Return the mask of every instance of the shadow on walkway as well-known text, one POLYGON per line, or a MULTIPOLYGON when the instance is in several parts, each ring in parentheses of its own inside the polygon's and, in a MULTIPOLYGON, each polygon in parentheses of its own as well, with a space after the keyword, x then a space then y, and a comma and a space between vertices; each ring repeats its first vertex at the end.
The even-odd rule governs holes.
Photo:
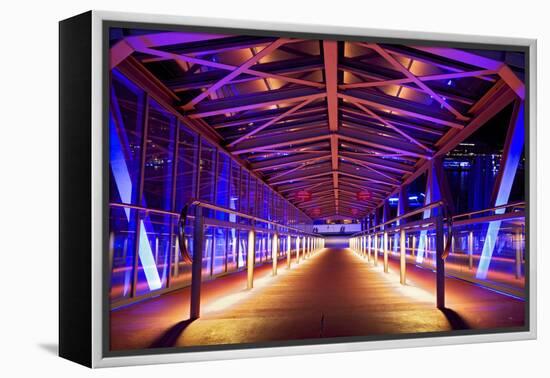
POLYGON ((440 310, 445 316, 451 326, 453 330, 460 330, 469 329, 471 328, 469 324, 456 312, 454 310, 447 308, 442 308, 444 309, 440 309, 440 310))
POLYGON ((179 337, 184 331, 194 320, 188 319, 189 320, 182 321, 176 324, 169 329, 162 335, 151 344, 149 348, 173 347, 176 342, 179 337))

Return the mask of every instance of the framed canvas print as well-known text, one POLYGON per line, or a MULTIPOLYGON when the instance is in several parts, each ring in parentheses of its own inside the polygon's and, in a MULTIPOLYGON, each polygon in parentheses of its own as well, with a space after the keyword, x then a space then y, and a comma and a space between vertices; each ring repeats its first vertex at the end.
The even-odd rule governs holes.
POLYGON ((94 11, 60 21, 60 356, 88 366, 96 367, 387 348, 528 339, 536 337, 536 130, 535 126, 536 44, 534 40, 305 25, 279 24, 94 11))

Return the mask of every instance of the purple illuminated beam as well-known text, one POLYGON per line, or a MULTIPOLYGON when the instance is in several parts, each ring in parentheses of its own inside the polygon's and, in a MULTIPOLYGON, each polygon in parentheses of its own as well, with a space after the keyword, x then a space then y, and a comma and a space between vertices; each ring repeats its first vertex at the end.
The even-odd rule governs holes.
POLYGON ((134 52, 147 48, 186 43, 219 39, 227 37, 226 35, 221 35, 206 33, 191 33, 169 32, 165 32, 161 33, 145 34, 143 35, 127 37, 116 43, 110 50, 110 68, 112 69, 134 52))
MULTIPOLYGON (((521 159, 524 146, 525 131, 524 128, 524 104, 521 100, 521 103, 516 102, 512 116, 502 157, 498 179, 495 183, 498 187, 494 204, 495 207, 507 204, 513 184, 519 163, 521 159)), ((497 238, 500 229, 501 221, 494 221, 489 223, 476 275, 477 279, 486 279, 497 238)), ((495 211, 495 214, 503 214, 506 209, 502 208, 495 211)))
POLYGON ((347 158, 343 158, 353 163, 371 171, 372 172, 383 177, 392 182, 399 185, 400 181, 398 179, 385 173, 378 169, 373 168, 371 165, 360 160, 348 157, 347 158))
POLYGON ((228 144, 228 147, 233 147, 242 141, 252 136, 266 128, 280 121, 304 107, 312 102, 317 99, 324 97, 324 95, 320 95, 311 97, 304 101, 296 105, 285 112, 256 128, 251 131, 228 144))
POLYGON ((318 153, 317 156, 312 156, 309 154, 304 155, 300 154, 290 156, 282 158, 276 158, 265 161, 260 162, 252 165, 252 170, 257 171, 261 171, 275 169, 284 169, 291 166, 300 165, 304 163, 312 163, 321 160, 330 158, 330 156, 325 153, 318 153))
POLYGON ((339 139, 345 141, 358 144, 376 148, 388 151, 399 153, 404 155, 413 156, 419 158, 425 158, 430 159, 431 155, 419 153, 394 147, 388 144, 372 142, 371 140, 367 139, 362 139, 345 135, 339 135, 339 139))
MULTIPOLYGON (((497 70, 477 70, 473 71, 468 71, 443 74, 419 76, 415 77, 422 82, 442 80, 458 79, 468 77, 476 77, 480 78, 489 75, 493 75, 497 73, 497 70)), ((401 85, 415 82, 410 78, 401 78, 403 79, 382 80, 367 82, 361 82, 348 84, 344 84, 339 86, 340 89, 365 88, 393 85, 401 85)))
POLYGON ((232 106, 226 108, 206 111, 198 111, 197 113, 189 114, 188 118, 194 119, 207 117, 224 114, 233 113, 261 108, 266 108, 272 106, 277 105, 283 102, 285 103, 300 102, 305 101, 313 97, 317 98, 319 94, 311 94, 307 95, 303 95, 293 96, 287 98, 281 99, 268 100, 260 102, 243 104, 232 106))
POLYGON ((387 127, 397 132, 408 141, 418 146, 431 153, 435 151, 428 147, 413 137, 391 123, 391 122, 387 121, 363 105, 357 102, 353 104, 364 112, 378 121, 387 127))
POLYGON ((497 70, 499 75, 518 96, 522 101, 525 97, 525 85, 513 72, 505 63, 462 50, 449 48, 421 46, 412 46, 416 49, 449 59, 462 62, 474 66, 491 70, 497 70))
POLYGON ((230 73, 197 96, 191 100, 186 105, 182 106, 184 110, 190 110, 197 104, 215 92, 245 71, 254 65, 260 60, 268 55, 284 44, 288 42, 288 39, 280 38, 264 48, 259 52, 242 64, 230 72, 230 73))
POLYGON ((391 55, 378 45, 369 43, 370 44, 361 44, 367 47, 374 50, 378 53, 396 69, 404 75, 409 79, 415 84, 426 92, 434 99, 443 107, 453 114, 458 119, 464 121, 470 119, 460 113, 444 100, 441 96, 436 93, 430 88, 422 81, 420 80, 391 55))
POLYGON ((236 155, 254 152, 260 152, 264 149, 270 149, 288 146, 291 145, 315 142, 328 139, 330 137, 326 135, 321 135, 319 136, 306 138, 295 140, 290 140, 274 144, 269 145, 259 146, 231 151, 232 154, 236 155))
POLYGON ((328 120, 329 125, 331 153, 332 158, 331 162, 333 173, 332 177, 333 181, 334 197, 336 212, 338 212, 339 205, 338 196, 338 138, 336 134, 339 128, 338 119, 337 75, 338 73, 338 46, 337 41, 323 41, 324 63, 324 68, 326 87, 328 120))
POLYGON ((364 99, 362 99, 342 93, 339 93, 338 96, 343 99, 351 103, 358 103, 373 107, 380 109, 383 109, 395 112, 398 114, 404 115, 415 118, 425 121, 449 127, 454 128, 461 129, 464 127, 462 124, 434 117, 416 112, 409 110, 405 110, 401 108, 364 99))
MULTIPOLYGON (((238 66, 215 62, 204 59, 181 54, 177 54, 165 51, 144 47, 142 48, 136 48, 135 51, 167 59, 174 60, 178 62, 185 62, 198 65, 231 71, 236 70, 238 66)), ((295 78, 288 76, 264 72, 251 69, 247 69, 242 72, 243 73, 256 76, 262 78, 271 78, 283 81, 312 87, 323 88, 325 84, 317 83, 312 81, 295 78)))

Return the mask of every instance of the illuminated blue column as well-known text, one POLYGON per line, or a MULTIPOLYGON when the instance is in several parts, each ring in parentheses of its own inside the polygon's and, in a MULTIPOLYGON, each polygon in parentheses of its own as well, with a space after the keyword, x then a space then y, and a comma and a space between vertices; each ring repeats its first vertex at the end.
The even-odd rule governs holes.
MULTIPOLYGON (((428 167, 426 187, 425 200, 425 205, 441 200, 441 192, 435 164, 442 162, 438 159, 433 159, 428 167)), ((424 255, 427 248, 427 230, 422 230, 418 242, 419 243, 417 252, 416 261, 418 263, 422 263, 424 259, 424 255)), ((428 219, 433 215, 437 215, 438 209, 429 209, 424 211, 423 215, 423 219, 428 219)))
MULTIPOLYGON (((495 183, 495 194, 494 205, 495 207, 507 204, 519 163, 521 159, 524 146, 524 102, 516 102, 507 135, 505 146, 502 157, 499 174, 495 183)), ((482 252, 475 278, 482 279, 486 278, 501 224, 501 220, 490 222, 487 230, 482 252)), ((495 214, 504 214, 505 208, 495 210, 495 214)))

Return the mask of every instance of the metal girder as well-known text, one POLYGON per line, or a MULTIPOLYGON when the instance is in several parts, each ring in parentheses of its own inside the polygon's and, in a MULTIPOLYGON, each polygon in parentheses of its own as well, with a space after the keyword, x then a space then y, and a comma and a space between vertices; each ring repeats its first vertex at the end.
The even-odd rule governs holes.
MULTIPOLYGON (((309 57, 290 60, 261 63, 256 64, 252 74, 248 73, 244 73, 231 81, 231 84, 241 83, 268 78, 281 79, 281 75, 286 75, 313 71, 322 68, 322 61, 317 57, 309 57)), ((198 89, 210 86, 225 76, 229 68, 235 66, 226 65, 226 69, 215 69, 164 81, 165 85, 175 92, 179 92, 194 89, 198 89)), ((313 86, 323 88, 325 84, 303 80, 303 85, 313 86)), ((287 77, 284 78, 286 82, 287 77)))
POLYGON ((228 144, 228 147, 232 147, 236 145, 240 142, 256 134, 266 128, 280 121, 299 110, 305 106, 309 104, 317 98, 312 97, 292 107, 283 113, 276 117, 255 128, 244 135, 235 140, 228 144))
POLYGON ((370 147, 384 151, 389 151, 419 158, 430 158, 431 154, 426 153, 421 150, 412 148, 412 145, 405 143, 399 143, 398 141, 373 134, 369 135, 368 139, 364 137, 365 135, 346 128, 342 128, 339 135, 339 139, 353 143, 370 147))
POLYGON ((499 75, 517 95, 522 101, 525 97, 525 85, 505 63, 466 51, 457 49, 440 47, 414 46, 416 49, 453 60, 462 62, 469 65, 493 70, 497 70, 499 75))
POLYGON ((397 60, 378 45, 373 43, 368 43, 370 44, 365 44, 365 46, 374 50, 377 52, 396 69, 404 75, 420 88, 426 92, 439 103, 443 107, 453 114, 456 118, 463 121, 467 121, 469 118, 464 116, 450 105, 449 106, 448 102, 430 88, 422 81, 420 80, 414 75, 397 60))
POLYGON ((344 159, 350 159, 350 161, 355 161, 360 162, 360 164, 368 165, 374 168, 381 169, 394 172, 401 174, 411 173, 413 171, 413 167, 409 166, 399 163, 388 160, 370 156, 366 156, 365 154, 358 154, 354 155, 348 152, 340 151, 340 157, 344 159))
POLYGON ((117 42, 110 50, 110 68, 112 69, 129 56, 135 51, 140 49, 193 42, 201 41, 200 42, 216 39, 222 39, 228 37, 225 35, 207 33, 195 33, 191 34, 175 32, 161 32, 127 37, 117 42))
POLYGON ((200 102, 225 85, 245 71, 254 65, 261 59, 276 50, 280 46, 288 42, 288 40, 284 38, 280 38, 264 48, 259 52, 242 64, 234 69, 227 75, 221 79, 183 106, 183 110, 189 110, 195 107, 200 102))
POLYGON ((315 129, 298 132, 294 135, 288 133, 277 136, 273 136, 262 138, 256 138, 242 143, 238 148, 230 150, 231 153, 237 155, 252 152, 259 152, 266 148, 276 148, 286 146, 298 145, 315 142, 328 139, 329 135, 320 135, 315 129))
POLYGON ((289 166, 298 165, 306 162, 315 161, 331 157, 325 153, 319 152, 314 155, 312 154, 298 154, 294 156, 281 157, 273 158, 275 159, 266 160, 256 163, 252 163, 252 169, 256 171, 262 171, 268 169, 278 169, 289 166))
POLYGON ((284 178, 286 179, 281 180, 277 180, 269 181, 268 179, 268 183, 272 185, 279 185, 285 183, 311 178, 321 177, 326 175, 331 174, 331 170, 327 172, 326 165, 325 168, 321 167, 313 172, 315 173, 302 172, 302 174, 296 175, 289 177, 284 178))
POLYGON ((289 103, 305 101, 313 97, 325 97, 317 95, 326 93, 315 88, 291 88, 285 89, 274 90, 247 95, 240 96, 237 98, 224 98, 201 103, 194 112, 189 112, 188 116, 191 118, 203 118, 217 115, 221 115, 255 109, 262 108, 266 108, 277 105, 281 103, 289 103))
POLYGON ((339 97, 351 103, 358 103, 383 111, 391 111, 403 116, 428 122, 428 124, 438 124, 443 126, 461 129, 464 127, 464 124, 450 119, 420 104, 415 103, 411 101, 377 93, 371 93, 360 90, 348 90, 343 93, 339 93, 339 97))
POLYGON ((369 109, 365 106, 359 103, 354 103, 354 105, 370 116, 374 118, 381 123, 387 127, 395 131, 408 141, 415 144, 430 153, 434 153, 434 150, 430 148, 423 143, 420 142, 415 138, 403 131, 398 127, 397 127, 390 122, 377 115, 377 114, 369 109))
POLYGON ((371 116, 370 114, 358 109, 358 108, 355 104, 353 109, 347 106, 341 106, 340 109, 343 115, 344 116, 357 121, 355 122, 363 122, 370 125, 384 125, 383 120, 390 123, 396 127, 398 127, 411 130, 415 132, 422 133, 425 138, 428 135, 436 137, 441 137, 444 133, 444 126, 437 129, 423 125, 414 124, 413 122, 405 122, 401 120, 393 114, 388 113, 384 115, 376 114, 376 116, 371 116), (379 122, 378 118, 383 118, 379 122))
MULTIPOLYGON (((415 77, 420 81, 425 82, 440 80, 447 80, 471 77, 482 78, 489 75, 493 75, 498 72, 495 70, 476 70, 472 71, 466 71, 443 74, 439 74, 420 76, 415 77)), ((362 82, 340 85, 339 89, 366 88, 377 87, 391 85, 401 85, 414 82, 412 78, 408 78, 380 80, 378 81, 362 82)))
POLYGON ((334 195, 335 206, 338 213, 338 194, 337 190, 338 186, 338 137, 336 133, 339 127, 337 86, 338 84, 338 41, 323 41, 324 67, 324 71, 326 87, 328 122, 330 137, 331 154, 332 158, 331 160, 334 195))

